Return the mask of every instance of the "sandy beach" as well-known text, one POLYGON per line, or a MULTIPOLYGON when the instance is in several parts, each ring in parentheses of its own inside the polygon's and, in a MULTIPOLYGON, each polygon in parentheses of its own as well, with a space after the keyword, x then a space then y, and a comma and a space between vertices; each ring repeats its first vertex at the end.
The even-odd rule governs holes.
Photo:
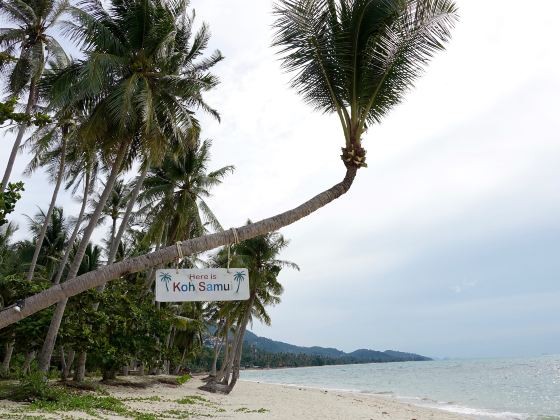
MULTIPOLYGON (((139 414, 150 414, 157 419, 176 419, 180 418, 199 419, 213 418, 218 419, 290 419, 323 420, 328 419, 401 420, 424 419, 457 420, 467 418, 451 413, 418 407, 383 397, 345 392, 320 390, 240 381, 229 396, 209 394, 198 389, 202 382, 196 378, 180 386, 172 386, 160 384, 144 389, 108 386, 104 387, 109 394, 124 402, 129 409, 139 414)), ((59 418, 88 419, 96 417, 82 412, 61 412, 29 411, 23 405, 0 400, 0 418, 21 418, 34 415, 43 418, 59 418)), ((113 419, 132 418, 108 412, 98 411, 102 418, 113 419)))

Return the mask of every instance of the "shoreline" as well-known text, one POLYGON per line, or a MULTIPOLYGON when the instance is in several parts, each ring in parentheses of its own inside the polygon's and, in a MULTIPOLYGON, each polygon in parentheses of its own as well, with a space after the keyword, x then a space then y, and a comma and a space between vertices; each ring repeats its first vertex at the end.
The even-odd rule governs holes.
MULTIPOLYGON (((264 419, 279 420, 290 419, 313 420, 340 419, 373 420, 410 420, 414 419, 455 420, 473 419, 473 417, 432 408, 419 406, 387 396, 367 394, 345 391, 323 390, 297 386, 277 385, 241 380, 230 395, 213 394, 197 389, 203 382, 197 377, 180 386, 172 386, 161 384, 142 389, 120 386, 103 386, 104 390, 111 396, 125 403, 130 410, 152 416, 157 419, 175 419, 179 418, 200 419, 212 418, 219 419, 264 419)), ((16 418, 14 414, 40 415, 44 418, 61 418, 84 419, 93 417, 85 413, 76 411, 57 412, 32 411, 24 404, 0 400, 0 418, 16 418)), ((115 415, 110 413, 110 419, 122 419, 131 417, 115 415)), ((108 413, 99 413, 106 417, 108 413)))
POLYGON ((354 389, 332 388, 317 387, 305 385, 265 382, 254 380, 241 379, 238 381, 243 382, 289 388, 293 389, 295 388, 313 391, 337 393, 343 393, 355 396, 363 396, 395 402, 401 404, 409 405, 421 409, 428 409, 439 413, 443 413, 461 416, 458 418, 468 419, 491 418, 501 418, 506 420, 510 418, 504 415, 512 415, 511 419, 521 420, 523 415, 516 413, 501 413, 483 409, 474 408, 450 402, 446 403, 424 398, 397 395, 391 391, 383 392, 371 392, 354 389))

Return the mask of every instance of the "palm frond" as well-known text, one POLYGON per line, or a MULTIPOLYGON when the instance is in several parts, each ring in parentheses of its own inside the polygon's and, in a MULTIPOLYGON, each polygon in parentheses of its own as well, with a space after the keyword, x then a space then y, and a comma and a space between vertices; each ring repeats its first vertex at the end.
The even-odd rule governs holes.
MULTIPOLYGON (((361 137, 367 126, 377 122, 402 100, 404 94, 415 82, 432 56, 443 48, 450 38, 452 29, 457 19, 457 9, 453 0, 281 0, 275 5, 276 31, 273 45, 279 47, 283 68, 293 74, 292 85, 304 99, 318 110, 337 113, 344 131, 347 151, 361 149, 361 137)), ((364 154, 356 165, 363 165, 364 154)))

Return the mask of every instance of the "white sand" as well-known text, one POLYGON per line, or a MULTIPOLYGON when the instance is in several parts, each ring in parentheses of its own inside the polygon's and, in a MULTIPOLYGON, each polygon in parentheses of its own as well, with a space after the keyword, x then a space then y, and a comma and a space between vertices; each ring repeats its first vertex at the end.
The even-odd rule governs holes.
MULTIPOLYGON (((443 420, 458 420, 466 417, 438 410, 414 406, 388 398, 347 392, 328 391, 240 381, 229 396, 210 394, 197 388, 203 383, 198 379, 194 379, 179 387, 159 385, 144 389, 139 389, 124 387, 107 387, 107 392, 123 401, 133 411, 154 414, 157 419, 187 418, 192 419, 259 419, 286 420, 290 419, 313 420, 337 419, 392 420, 434 419, 443 420), (191 400, 186 404, 181 404, 176 401, 190 396, 200 397, 191 400)), ((3 414, 14 413, 13 409, 18 405, 0 400, 0 418, 5 418, 3 414)), ((64 418, 92 418, 84 413, 64 412, 64 418)), ((117 419, 126 418, 103 412, 102 418, 117 419)), ((45 415, 49 418, 62 418, 55 413, 45 415)), ((47 413, 33 413, 43 415, 47 413)))

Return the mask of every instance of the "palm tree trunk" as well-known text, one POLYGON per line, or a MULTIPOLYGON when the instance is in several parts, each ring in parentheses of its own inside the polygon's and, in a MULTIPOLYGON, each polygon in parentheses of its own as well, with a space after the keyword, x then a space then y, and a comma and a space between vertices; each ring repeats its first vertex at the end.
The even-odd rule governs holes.
POLYGON ((85 181, 84 186, 84 194, 79 214, 77 219, 76 224, 67 245, 64 256, 53 284, 58 285, 61 279, 70 254, 74 243, 77 237, 80 230, 81 223, 82 223, 87 205, 91 180, 91 173, 89 169, 87 169, 85 181))
POLYGON ((241 360, 245 334, 250 315, 255 297, 255 295, 252 295, 247 304, 247 309, 241 324, 239 327, 240 329, 237 342, 235 344, 234 350, 236 350, 232 352, 232 357, 229 369, 232 369, 232 374, 231 381, 228 380, 228 386, 224 391, 222 388, 221 392, 228 394, 232 391, 239 377, 240 365, 240 360, 241 360))
MULTIPOLYGON (((171 345, 174 328, 175 327, 171 326, 170 330, 167 336, 166 335, 165 345, 165 349, 169 349, 171 345)), ((170 368, 170 361, 167 359, 165 359, 163 365, 163 373, 165 374, 169 374, 170 368)), ((160 359, 162 358, 160 353, 160 359)))
MULTIPOLYGON (((13 146, 2 181, 1 185, 2 191, 7 188, 8 183, 10 178, 20 145, 27 127, 25 123, 21 123, 13 146)), ((30 115, 37 102, 37 94, 36 83, 33 79, 30 84, 29 93, 26 107, 25 112, 26 115, 30 115)))
POLYGON ((84 380, 85 379, 86 367, 87 355, 87 351, 83 350, 79 353, 76 369, 76 373, 74 377, 74 380, 80 382, 84 380))
POLYGON ((181 371, 182 366, 186 356, 187 351, 187 347, 185 346, 183 350, 182 355, 180 361, 176 367, 174 371, 175 376, 176 375, 179 375, 181 371))
POLYGON ((229 394, 233 389, 239 377, 240 362, 242 354, 243 344, 246 329, 250 316, 251 311, 255 298, 254 292, 252 293, 246 305, 246 309, 244 314, 238 325, 233 344, 229 356, 225 355, 224 360, 225 366, 220 370, 220 374, 212 381, 210 381, 205 385, 199 388, 211 392, 229 394))
POLYGON ((129 198, 125 212, 117 233, 111 244, 107 264, 108 266, 114 262, 118 249, 120 242, 128 224, 131 215, 135 204, 144 182, 146 176, 148 171, 148 164, 146 163, 141 170, 140 175, 132 192, 129 198))
POLYGON ((211 377, 215 378, 217 373, 217 361, 221 352, 222 346, 223 348, 223 340, 219 339, 220 340, 217 340, 214 346, 214 354, 210 375, 211 377))
MULTIPOLYGON (((147 293, 152 290, 151 289, 152 285, 155 280, 155 268, 151 266, 147 273, 146 278, 144 292, 147 293)), ((156 242, 155 251, 156 252, 161 248, 163 235, 163 229, 160 233, 158 241, 156 242)), ((154 299, 155 301, 155 297, 154 295, 154 299)))
MULTIPOLYGON (((111 230, 110 239, 109 243, 112 244, 114 243, 116 233, 116 229, 117 217, 112 217, 112 223, 111 230)), ((111 244, 110 246, 112 246, 111 244)))
MULTIPOLYGON (((239 372, 239 365, 246 327, 249 320, 252 308, 255 298, 255 294, 253 292, 246 304, 246 308, 242 318, 238 324, 232 347, 227 363, 225 371, 221 377, 217 378, 217 382, 228 383, 231 381, 229 379, 232 372, 235 374, 236 365, 239 372)), ((232 386, 228 393, 233 388, 232 386)))
MULTIPOLYGON (((55 286, 59 284, 71 251, 80 229, 81 224, 83 220, 88 199, 91 180, 91 172, 87 169, 85 182, 84 185, 84 194, 80 211, 78 218, 70 239, 69 240, 63 259, 56 277, 54 281, 55 286)), ((86 353, 84 352, 79 355, 77 366, 75 373, 76 375, 74 379, 79 381, 83 381, 85 374, 86 353)), ((62 376, 64 381, 69 377, 72 364, 75 357, 75 351, 70 349, 68 358, 72 360, 67 363, 67 371, 63 371, 62 376)))
POLYGON ((36 355, 36 352, 37 351, 33 350, 28 352, 27 351, 24 362, 22 366, 22 371, 23 375, 27 375, 30 371, 31 364, 36 355))
POLYGON ((218 374, 216 378, 220 377, 221 378, 227 368, 227 366, 229 359, 229 353, 231 350, 231 344, 229 336, 229 325, 228 328, 226 332, 225 343, 225 347, 222 365, 218 374))
MULTIPOLYGON (((115 237, 114 235, 116 229, 115 226, 116 219, 113 220, 112 237, 107 265, 110 265, 114 260, 118 249, 118 245, 120 242, 124 233, 127 224, 138 196, 147 173, 148 168, 146 164, 141 173, 140 177, 135 187, 127 204, 127 207, 118 231, 115 237)), ((83 367, 79 366, 85 370, 85 364, 87 357, 87 352, 83 351, 80 355, 80 363, 83 363, 83 367)), ((95 302, 93 305, 93 310, 97 312, 100 302, 95 302)), ((103 292, 105 287, 105 283, 97 288, 99 292, 103 292)))
POLYGON ((64 381, 63 377, 63 373, 66 369, 67 365, 66 358, 65 350, 63 345, 61 345, 60 348, 61 366, 61 380, 64 381))
POLYGON ((86 366, 86 352, 82 351, 79 355, 73 378, 75 382, 83 382, 85 378, 86 366))
POLYGON ((228 395, 234 388, 239 377, 240 365, 240 361, 242 354, 242 352, 244 341, 243 341, 246 329, 246 325, 244 325, 242 331, 242 336, 240 344, 237 351, 236 356, 233 362, 233 371, 231 380, 228 385, 227 391, 228 395))
POLYGON ((224 365, 220 371, 219 375, 215 378, 217 383, 227 384, 229 381, 236 353, 236 349, 238 345, 238 339, 242 330, 239 325, 234 336, 228 353, 224 357, 224 365))
POLYGON ((215 382, 219 383, 228 384, 231 373, 234 357, 235 359, 235 351, 237 344, 237 339, 241 330, 238 328, 230 346, 229 352, 224 355, 224 365, 220 371, 219 375, 216 378, 215 382))
POLYGON ((75 356, 75 352, 72 348, 68 352, 67 357, 62 370, 61 373, 61 379, 62 381, 66 381, 70 375, 75 356))
POLYGON ((12 340, 5 344, 5 351, 2 366, 2 373, 6 375, 10 374, 9 373, 11 361, 12 356, 15 344, 15 340, 12 340))
POLYGON ((66 154, 66 141, 64 133, 62 139, 62 146, 59 170, 58 169, 56 185, 51 200, 44 222, 36 242, 35 250, 33 256, 26 280, 31 282, 41 249, 54 209, 64 174, 66 154))
MULTIPOLYGON (((75 256, 69 270, 66 282, 53 287, 62 289, 68 282, 72 282, 76 275, 80 266, 88 244, 95 227, 120 171, 128 146, 127 142, 123 142, 120 147, 117 153, 108 179, 106 185, 99 202, 85 231, 75 256)), ((59 301, 52 318, 47 335, 43 344, 39 360, 39 369, 43 372, 48 372, 49 367, 56 340, 65 309, 69 296, 59 301)))
MULTIPOLYGON (((102 285, 125 274, 138 272, 173 261, 178 257, 177 247, 175 245, 165 247, 160 250, 105 266, 95 271, 86 273, 59 285, 54 286, 24 300, 25 305, 20 312, 13 310, 7 310, 0 312, 0 329, 7 326, 58 302, 64 302, 69 298, 85 291, 102 285)), ((272 232, 289 225, 305 217, 328 204, 346 193, 352 185, 358 167, 349 166, 342 181, 297 207, 272 217, 237 228, 237 238, 241 241, 272 232)), ((235 237, 232 230, 229 230, 183 241, 181 245, 183 255, 192 255, 213 249, 228 244, 234 243, 235 237)))

